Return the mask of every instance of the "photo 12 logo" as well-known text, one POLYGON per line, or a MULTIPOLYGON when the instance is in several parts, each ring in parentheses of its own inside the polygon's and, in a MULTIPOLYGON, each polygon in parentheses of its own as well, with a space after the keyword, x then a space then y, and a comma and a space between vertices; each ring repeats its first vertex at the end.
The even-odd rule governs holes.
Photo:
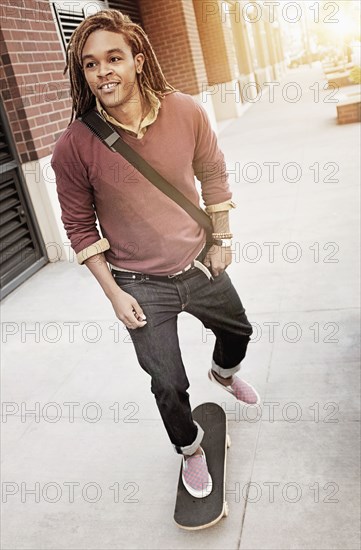
POLYGON ((232 500, 236 503, 246 501, 251 504, 259 502, 263 500, 270 504, 276 503, 281 501, 294 504, 307 499, 315 503, 336 504, 340 502, 338 495, 340 488, 338 484, 332 481, 320 484, 319 482, 313 482, 306 484, 293 481, 286 482, 270 481, 265 481, 261 483, 251 481, 243 484, 238 481, 232 485, 226 485, 225 490, 228 501, 232 500))
POLYGON ((247 2, 239 0, 233 0, 231 1, 223 0, 219 2, 212 0, 203 0, 202 7, 202 22, 210 22, 212 18, 216 17, 221 19, 222 23, 226 23, 228 18, 232 18, 235 23, 245 22, 251 24, 255 24, 261 20, 265 20, 270 23, 274 23, 281 19, 285 22, 290 24, 298 23, 302 17, 307 17, 317 23, 321 22, 331 24, 336 24, 340 21, 338 17, 340 7, 338 2, 332 1, 323 3, 318 1, 313 2, 297 1, 257 1, 247 2))
POLYGON ((116 481, 109 486, 104 487, 100 483, 92 481, 88 482, 68 481, 52 481, 43 483, 38 481, 33 482, 25 481, 18 482, 10 481, 4 481, 1 483, 2 503, 13 502, 16 498, 22 503, 29 503, 31 504, 43 502, 54 504, 61 502, 73 503, 80 499, 84 502, 93 504, 98 502, 103 499, 116 503, 135 504, 139 503, 139 484, 133 481, 122 482, 116 481))
POLYGON ((60 403, 54 401, 43 403, 37 401, 31 403, 23 401, 19 403, 11 401, 8 402, 4 401, 1 404, 1 422, 6 423, 9 418, 19 418, 22 423, 29 421, 34 421, 37 423, 44 421, 50 423, 56 423, 63 419, 71 423, 82 421, 90 423, 97 423, 104 417, 108 422, 110 418, 116 423, 139 423, 139 419, 137 415, 139 412, 139 405, 135 402, 128 402, 122 405, 120 402, 114 402, 105 409, 99 403, 93 402, 84 403, 67 401, 60 403))

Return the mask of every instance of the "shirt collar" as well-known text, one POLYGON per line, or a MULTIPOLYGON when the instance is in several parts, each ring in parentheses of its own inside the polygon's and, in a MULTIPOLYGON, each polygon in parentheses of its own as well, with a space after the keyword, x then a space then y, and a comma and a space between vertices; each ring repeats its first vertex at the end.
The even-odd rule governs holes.
MULTIPOLYGON (((154 123, 158 115, 159 110, 161 106, 161 103, 158 97, 152 92, 147 90, 147 97, 151 106, 149 111, 141 122, 138 132, 136 136, 139 140, 146 132, 146 128, 153 123, 154 123)), ((119 127, 126 131, 131 133, 134 135, 135 133, 130 127, 117 121, 115 118, 108 114, 101 104, 97 97, 96 100, 96 107, 99 112, 103 117, 104 119, 115 126, 119 127)))

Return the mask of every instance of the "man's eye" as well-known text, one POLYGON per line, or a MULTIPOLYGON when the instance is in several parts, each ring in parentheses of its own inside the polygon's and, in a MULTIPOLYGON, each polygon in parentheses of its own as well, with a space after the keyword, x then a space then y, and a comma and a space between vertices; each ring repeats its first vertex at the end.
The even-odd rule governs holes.
POLYGON ((89 62, 84 66, 87 68, 93 68, 95 66, 95 62, 89 62))
POLYGON ((116 57, 112 57, 111 60, 112 62, 116 62, 122 60, 122 58, 117 56, 116 57))

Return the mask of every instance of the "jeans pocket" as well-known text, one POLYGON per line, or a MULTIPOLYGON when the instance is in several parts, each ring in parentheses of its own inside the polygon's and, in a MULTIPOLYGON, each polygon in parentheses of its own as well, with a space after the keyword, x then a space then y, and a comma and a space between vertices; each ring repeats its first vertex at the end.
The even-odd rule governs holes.
POLYGON ((121 276, 114 275, 114 279, 117 284, 120 288, 125 290, 126 289, 135 286, 137 286, 143 283, 143 281, 139 279, 136 280, 128 278, 125 278, 121 276))

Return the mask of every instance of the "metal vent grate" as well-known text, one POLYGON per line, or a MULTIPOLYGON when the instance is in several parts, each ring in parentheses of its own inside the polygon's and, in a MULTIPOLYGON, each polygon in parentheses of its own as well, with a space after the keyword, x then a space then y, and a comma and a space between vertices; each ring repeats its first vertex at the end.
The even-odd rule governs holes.
POLYGON ((5 280, 13 278, 14 274, 22 271, 37 259, 37 255, 33 240, 27 221, 26 213, 19 192, 19 183, 15 168, 0 175, 0 238, 1 242, 0 253, 0 272, 2 287, 5 280))
POLYGON ((74 3, 66 2, 54 2, 52 3, 54 10, 63 45, 65 50, 69 42, 72 34, 79 24, 89 15, 107 7, 105 0, 96 0, 90 3, 85 1, 79 1, 74 3))
POLYGON ((82 12, 78 13, 65 11, 60 9, 55 5, 55 11, 59 28, 62 36, 63 46, 66 48, 70 40, 72 34, 78 25, 84 20, 84 16, 82 12))
POLYGON ((109 8, 116 9, 127 15, 131 18, 132 22, 142 25, 141 17, 138 2, 137 0, 108 0, 109 8))
POLYGON ((1 120, 0 122, 0 165, 2 165, 12 160, 12 157, 9 146, 7 142, 3 127, 2 128, 1 120))
POLYGON ((20 284, 44 265, 47 261, 44 248, 28 194, 21 177, 21 171, 19 163, 15 155, 15 151, 10 130, 2 102, 0 100, 0 299, 6 296, 20 284))

